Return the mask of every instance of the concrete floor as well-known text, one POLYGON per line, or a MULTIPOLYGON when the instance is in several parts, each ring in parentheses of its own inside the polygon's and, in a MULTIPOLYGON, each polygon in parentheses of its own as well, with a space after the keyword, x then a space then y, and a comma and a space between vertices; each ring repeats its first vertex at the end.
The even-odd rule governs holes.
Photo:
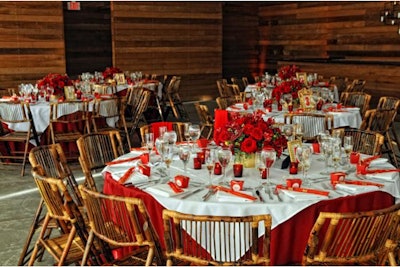
MULTIPOLYGON (((30 166, 28 166, 24 177, 20 177, 20 166, 0 165, 0 256, 0 266, 13 266, 17 265, 20 254, 27 235, 27 233, 40 199, 39 194, 30 173, 30 166)), ((70 166, 79 184, 83 181, 83 177, 80 165, 76 163, 71 163, 70 166)), ((36 265, 48 266, 54 264, 52 257, 45 253, 43 261, 35 264, 36 265)), ((197 122, 198 118, 193 108, 193 105, 189 103, 187 109, 190 117, 193 122, 197 122)), ((101 189, 102 187, 102 178, 98 177, 96 182, 101 189)), ((216 103, 207 104, 212 112, 216 103)), ((400 123, 396 123, 396 128, 400 136, 400 123)))

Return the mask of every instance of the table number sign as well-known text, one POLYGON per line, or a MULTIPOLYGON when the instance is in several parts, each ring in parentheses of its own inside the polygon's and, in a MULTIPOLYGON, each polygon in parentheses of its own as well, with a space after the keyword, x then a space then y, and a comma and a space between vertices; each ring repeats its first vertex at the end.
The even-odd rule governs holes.
POLYGON ((64 91, 65 99, 68 100, 74 100, 76 99, 75 90, 73 86, 66 86, 64 87, 64 91))

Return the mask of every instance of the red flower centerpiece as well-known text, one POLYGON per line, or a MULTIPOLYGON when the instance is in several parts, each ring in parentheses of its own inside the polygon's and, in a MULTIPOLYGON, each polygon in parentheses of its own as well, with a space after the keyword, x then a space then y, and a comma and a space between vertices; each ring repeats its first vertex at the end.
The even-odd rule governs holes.
POLYGON ((104 80, 113 79, 114 79, 114 74, 118 73, 122 73, 124 72, 120 69, 116 67, 108 67, 103 71, 102 75, 103 73, 104 80))
POLYGON ((293 102, 298 102, 298 91, 302 89, 305 85, 303 81, 301 81, 297 80, 296 75, 297 72, 301 72, 300 68, 294 65, 290 66, 284 66, 280 68, 278 72, 278 76, 281 80, 282 81, 278 81, 276 87, 273 89, 272 93, 272 97, 276 99, 279 104, 281 97, 285 94, 291 94, 292 96, 293 102))
POLYGON ((281 155, 283 150, 287 144, 287 140, 281 133, 280 129, 274 126, 275 122, 274 119, 270 118, 266 121, 262 118, 262 114, 256 112, 253 114, 242 115, 238 113, 231 113, 230 116, 229 123, 219 128, 215 129, 216 132, 215 139, 216 144, 222 146, 227 146, 231 147, 235 155, 243 155, 247 156, 263 149, 262 148, 267 146, 275 149, 278 157, 281 155))
POLYGON ((67 74, 62 75, 60 74, 50 73, 40 80, 37 81, 37 86, 39 89, 43 87, 44 88, 50 87, 54 89, 54 90, 53 94, 61 96, 64 95, 64 87, 67 86, 71 86, 73 85, 73 81, 69 78, 67 74))

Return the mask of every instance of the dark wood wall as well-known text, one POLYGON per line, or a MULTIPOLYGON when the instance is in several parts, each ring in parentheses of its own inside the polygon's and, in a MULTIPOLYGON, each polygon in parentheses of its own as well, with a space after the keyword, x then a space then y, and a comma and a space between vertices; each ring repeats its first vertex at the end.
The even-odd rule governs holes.
POLYGON ((65 73, 65 61, 64 34, 62 2, 50 2, 46 1, 36 2, 24 2, 20 1, 10 2, 0 1, 0 88, 16 87, 21 83, 29 83, 34 82, 48 73, 65 73))
POLYGON ((381 95, 398 96, 400 77, 400 37, 397 26, 388 26, 380 23, 380 12, 383 8, 384 2, 374 2, 358 1, 346 2, 319 1, 315 2, 277 2, 272 5, 262 6, 259 9, 260 24, 259 28, 260 36, 259 42, 261 50, 262 60, 265 64, 261 68, 271 71, 276 70, 279 66, 289 64, 298 64, 303 71, 319 73, 326 77, 335 76, 344 76, 350 79, 363 79, 367 81, 366 85, 367 91, 373 95, 373 106, 381 95))
POLYGON ((126 71, 140 71, 147 73, 174 75, 182 76, 181 89, 181 96, 186 100, 202 100, 214 98, 217 94, 215 80, 222 76, 222 2, 152 2, 148 1, 140 2, 126 2, 112 1, 111 6, 114 65, 126 71))

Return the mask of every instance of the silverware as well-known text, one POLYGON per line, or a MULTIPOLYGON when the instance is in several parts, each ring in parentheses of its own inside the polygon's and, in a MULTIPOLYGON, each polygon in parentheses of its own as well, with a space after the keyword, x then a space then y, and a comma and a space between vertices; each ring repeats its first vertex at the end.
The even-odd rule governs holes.
POLYGON ((259 190, 254 191, 256 192, 256 194, 261 202, 265 202, 265 201, 262 197, 259 190))
POLYGON ((192 191, 186 192, 188 193, 178 195, 177 198, 182 199, 188 198, 187 197, 192 195, 198 192, 203 190, 205 188, 198 188, 192 191))
POLYGON ((202 198, 203 201, 207 201, 214 193, 215 195, 216 189, 209 189, 209 190, 202 198))
POLYGON ((267 193, 271 201, 272 200, 274 199, 271 192, 270 188, 267 186, 266 186, 264 191, 267 193))

